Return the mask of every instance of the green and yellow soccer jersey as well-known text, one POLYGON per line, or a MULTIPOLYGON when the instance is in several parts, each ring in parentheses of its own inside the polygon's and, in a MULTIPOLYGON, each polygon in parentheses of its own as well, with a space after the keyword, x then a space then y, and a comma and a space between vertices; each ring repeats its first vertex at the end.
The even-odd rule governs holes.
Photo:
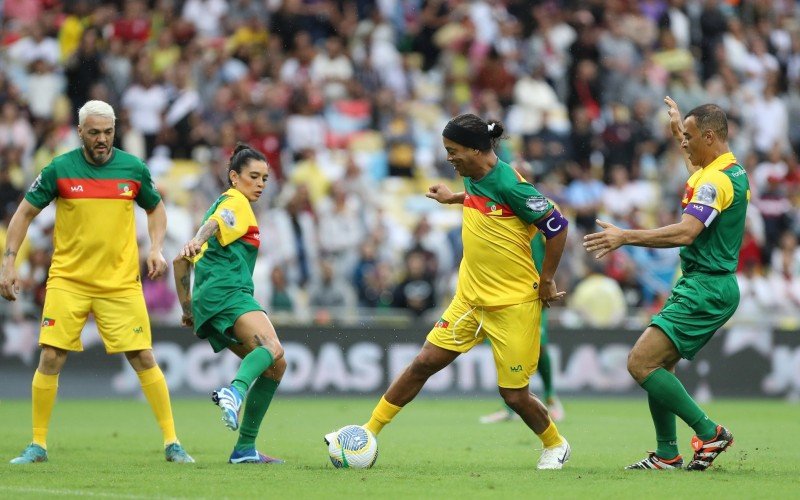
POLYGON ((456 295, 469 304, 487 306, 498 306, 522 303, 537 299, 539 276, 531 256, 531 240, 538 230, 533 223, 546 215, 553 208, 552 204, 505 162, 499 160, 494 168, 478 182, 464 177, 465 192, 462 233, 464 253, 460 267, 456 295))
POLYGON ((56 200, 56 219, 53 237, 54 251, 46 287, 65 290, 95 297, 117 297, 130 295, 141 290, 139 263, 133 201, 146 210, 154 209, 161 199, 146 165, 139 158, 114 148, 110 158, 104 165, 96 166, 87 162, 80 148, 56 157, 45 167, 26 193, 25 199, 39 209, 46 207, 52 200, 56 200))
POLYGON ((682 248, 680 252, 682 272, 688 274, 695 272, 710 274, 735 273, 744 232, 747 207, 750 198, 749 181, 745 170, 737 161, 732 153, 727 153, 718 157, 710 164, 692 175, 687 182, 683 202, 684 213, 692 215, 702 222, 706 227, 697 237, 692 244, 682 248))
POLYGON ((260 242, 260 234, 256 219, 249 201, 242 193, 232 187, 217 199, 204 216, 203 223, 211 219, 216 220, 219 226, 217 234, 204 244, 200 253, 194 258, 195 268, 195 280, 193 288, 193 313, 195 317, 195 324, 201 325, 220 310, 227 306, 227 301, 240 292, 254 294, 254 286, 252 276, 254 270, 260 242))

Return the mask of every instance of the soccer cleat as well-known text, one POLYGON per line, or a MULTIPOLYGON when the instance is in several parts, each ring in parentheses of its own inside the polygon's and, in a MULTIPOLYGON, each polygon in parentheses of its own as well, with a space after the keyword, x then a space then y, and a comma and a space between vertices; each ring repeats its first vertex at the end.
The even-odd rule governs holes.
POLYGON ((234 386, 229 386, 218 389, 212 393, 212 401, 222 409, 222 420, 229 429, 236 431, 239 426, 238 418, 241 405, 244 398, 234 386))
POLYGON ((703 471, 710 467, 719 454, 727 450, 727 448, 733 445, 734 441, 733 437, 729 430, 718 424, 716 436, 707 441, 703 441, 696 436, 693 436, 691 443, 695 451, 692 461, 686 466, 687 470, 692 470, 703 471))
POLYGON ((657 456, 654 452, 648 452, 648 457, 645 458, 624 468, 626 470, 677 470, 682 469, 684 462, 682 457, 678 455, 674 458, 668 460, 657 456))
POLYGON ((234 464, 243 464, 264 463, 281 464, 285 463, 284 460, 266 455, 257 451, 255 448, 247 450, 238 450, 234 449, 229 459, 229 463, 234 464))
POLYGON ((504 409, 482 416, 479 419, 480 423, 485 424, 489 424, 517 420, 520 418, 516 413, 510 410, 504 408, 504 409))
POLYGON ((9 464, 25 464, 42 462, 46 462, 48 459, 47 451, 39 445, 32 443, 25 448, 19 456, 11 460, 9 464))
POLYGON ((178 442, 168 444, 165 448, 165 455, 166 461, 176 463, 195 463, 195 460, 183 449, 182 445, 178 442))
POLYGON ((547 399, 545 403, 546 406, 551 419, 554 422, 560 422, 564 420, 565 416, 565 411, 561 402, 559 398, 554 396, 547 399))
POLYGON ((566 439, 562 437, 562 444, 549 448, 544 449, 537 464, 537 468, 541 470, 548 469, 562 469, 564 464, 569 460, 571 453, 571 449, 569 444, 566 439))

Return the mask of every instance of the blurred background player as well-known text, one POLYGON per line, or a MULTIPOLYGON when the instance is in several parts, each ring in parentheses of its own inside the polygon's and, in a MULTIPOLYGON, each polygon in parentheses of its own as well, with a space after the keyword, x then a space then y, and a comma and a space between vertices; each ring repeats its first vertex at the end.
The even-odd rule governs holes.
POLYGON ((82 146, 55 158, 34 181, 10 222, 0 277, 0 293, 6 300, 17 300, 17 278, 13 261, 32 221, 51 201, 56 200, 56 223, 53 235, 54 251, 48 279, 39 340, 42 351, 32 384, 33 441, 11 464, 20 464, 48 461, 46 441, 51 413, 55 403, 59 374, 70 351, 82 351, 81 334, 89 313, 93 314, 107 353, 123 353, 138 376, 143 391, 162 430, 167 462, 195 462, 183 449, 176 436, 166 380, 153 355, 150 324, 142 290, 134 216, 133 201, 147 211, 150 248, 146 261, 149 278, 154 279, 166 273, 167 265, 161 252, 167 224, 165 207, 145 164, 136 157, 113 147, 116 119, 113 108, 105 102, 93 100, 80 107, 78 129, 82 146))
MULTIPOLYGON (((541 313, 540 330, 540 344, 538 365, 536 370, 541 377, 543 384, 543 398, 551 418, 555 423, 564 420, 565 412, 563 406, 555 391, 553 384, 553 378, 551 361, 548 350, 548 308, 543 308, 541 313)), ((520 418, 508 405, 504 404, 502 409, 480 417, 479 421, 485 424, 496 423, 520 418)), ((541 233, 537 232, 531 241, 531 247, 532 257, 538 273, 540 272, 545 252, 545 240, 541 233)))
POLYGON ((229 189, 209 208, 195 237, 186 244, 174 261, 176 289, 183 312, 182 324, 193 328, 197 336, 208 340, 216 353, 227 348, 243 360, 231 385, 215 390, 211 398, 221 409, 225 425, 232 430, 239 430, 239 438, 229 459, 229 463, 282 463, 282 460, 257 452, 255 441, 261 424, 286 368, 283 349, 273 326, 262 307, 254 298, 253 272, 260 244, 260 232, 251 204, 261 198, 270 172, 264 155, 243 144, 238 144, 229 160, 228 173, 229 189), (246 395, 246 403, 240 428, 239 411, 246 395), (190 288, 192 264, 195 272, 194 287, 190 288))

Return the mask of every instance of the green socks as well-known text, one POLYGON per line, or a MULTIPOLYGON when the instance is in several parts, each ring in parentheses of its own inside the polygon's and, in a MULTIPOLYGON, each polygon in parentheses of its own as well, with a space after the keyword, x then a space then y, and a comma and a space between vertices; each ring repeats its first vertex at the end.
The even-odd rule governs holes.
POLYGON ((265 347, 257 347, 246 356, 244 357, 231 385, 235 387, 242 395, 246 395, 253 381, 272 365, 274 361, 271 353, 265 347))
MULTIPOLYGON (((687 392, 679 380, 671 373, 663 368, 658 368, 649 375, 645 379, 640 385, 648 394, 652 398, 662 405, 662 407, 678 416, 692 428, 700 439, 705 440, 710 439, 716 435, 716 423, 709 419, 687 392)), ((654 423, 658 429, 658 424, 654 416, 654 423)))
POLYGON ((260 426, 272 400, 278 386, 279 382, 272 379, 261 376, 256 379, 247 396, 244 410, 240 426, 239 435, 235 448, 237 450, 246 450, 255 448, 255 442, 260 426))
POLYGON ((669 460, 676 457, 679 453, 677 442, 676 415, 663 405, 653 396, 648 393, 648 401, 652 418, 656 433, 657 444, 656 455, 661 458, 669 460))
POLYGON ((546 401, 553 397, 552 369, 551 360, 545 344, 540 347, 540 355, 538 363, 538 372, 539 372, 543 382, 543 397, 546 401))

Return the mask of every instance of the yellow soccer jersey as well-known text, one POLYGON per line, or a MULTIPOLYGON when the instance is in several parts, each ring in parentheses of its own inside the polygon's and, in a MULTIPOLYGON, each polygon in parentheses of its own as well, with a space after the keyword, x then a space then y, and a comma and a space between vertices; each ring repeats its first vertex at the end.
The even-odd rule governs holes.
POLYGON ((486 176, 477 181, 464 177, 465 191, 462 234, 464 253, 459 272, 456 295, 471 305, 490 306, 502 306, 522 303, 538 298, 539 276, 531 256, 531 239, 538 230, 532 223, 548 214, 554 206, 506 163, 499 160, 497 164, 486 176))
POLYGON ((141 291, 141 283, 134 214, 134 201, 146 210, 154 209, 161 199, 152 181, 149 170, 140 159, 115 148, 108 162, 100 167, 86 162, 80 148, 57 157, 45 167, 26 193, 25 199, 40 210, 56 199, 56 219, 53 237, 54 252, 46 286, 95 297, 119 297, 131 295, 141 291))
POLYGON ((747 207, 750 197, 749 182, 745 169, 740 166, 732 153, 729 152, 721 155, 704 168, 693 173, 687 182, 682 204, 684 212, 700 220, 707 227, 698 236, 693 243, 681 249, 680 253, 683 273, 697 272, 709 274, 735 273, 738 262, 738 257, 743 237, 747 207))

